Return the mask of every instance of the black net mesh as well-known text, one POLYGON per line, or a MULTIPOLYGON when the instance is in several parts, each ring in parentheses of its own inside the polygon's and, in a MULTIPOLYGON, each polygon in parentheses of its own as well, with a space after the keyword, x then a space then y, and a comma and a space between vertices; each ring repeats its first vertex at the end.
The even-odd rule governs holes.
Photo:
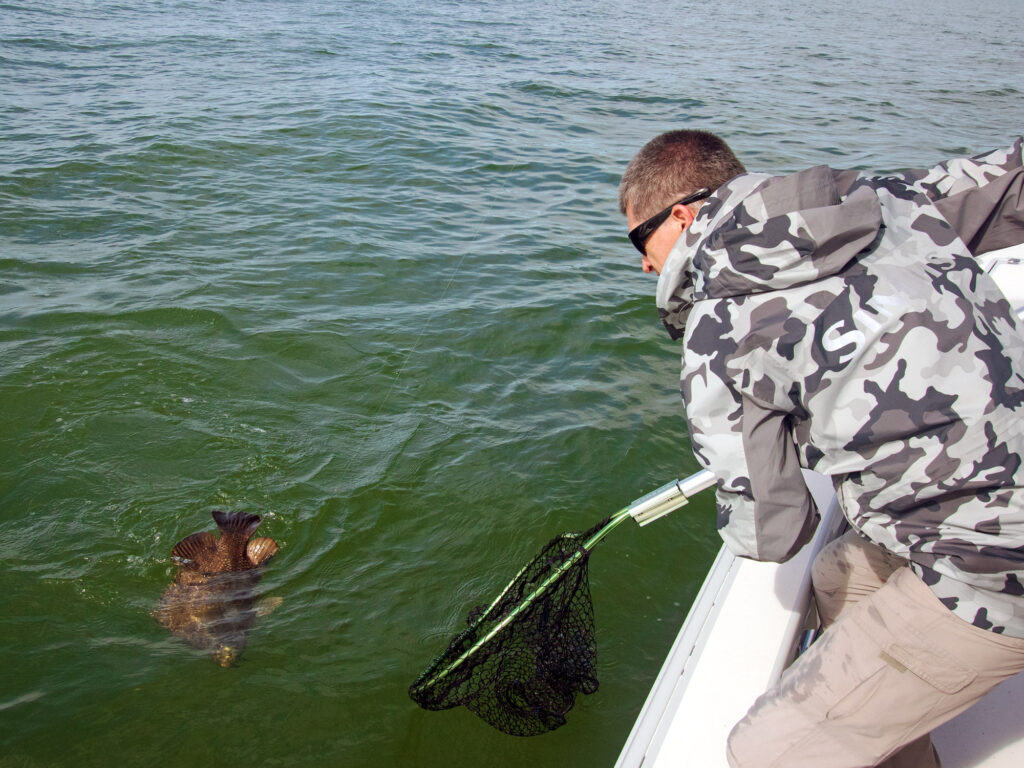
POLYGON ((588 581, 588 556, 582 545, 608 521, 604 521, 588 532, 562 535, 552 540, 521 572, 485 617, 486 604, 469 613, 469 627, 453 639, 449 647, 410 688, 410 697, 425 709, 438 710, 462 705, 499 730, 511 735, 530 736, 553 730, 563 725, 577 693, 591 694, 598 689, 594 620, 588 581), (575 555, 579 559, 538 597, 522 608, 512 621, 448 672, 454 663, 473 648, 575 555))

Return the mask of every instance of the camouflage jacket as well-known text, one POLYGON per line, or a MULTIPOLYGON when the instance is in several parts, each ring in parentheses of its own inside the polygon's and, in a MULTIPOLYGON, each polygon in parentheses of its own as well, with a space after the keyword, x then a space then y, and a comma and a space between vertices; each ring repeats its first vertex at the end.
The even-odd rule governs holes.
POLYGON ((1017 318, 993 281, 980 270, 974 256, 1024 241, 1024 140, 1010 149, 945 163, 930 170, 876 177, 819 166, 788 176, 747 174, 734 178, 711 197, 669 254, 658 284, 658 309, 671 337, 684 339, 681 385, 694 452, 718 477, 718 526, 727 545, 738 555, 774 562, 788 559, 811 537, 819 517, 801 476, 801 467, 832 476, 847 518, 863 535, 907 560, 946 605, 974 625, 1024 638, 1024 340, 1017 318))

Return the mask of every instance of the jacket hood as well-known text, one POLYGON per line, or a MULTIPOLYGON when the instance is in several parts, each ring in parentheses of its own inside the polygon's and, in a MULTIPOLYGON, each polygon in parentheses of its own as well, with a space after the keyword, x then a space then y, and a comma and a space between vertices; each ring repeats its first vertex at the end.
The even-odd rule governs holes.
POLYGON ((822 165, 790 175, 743 174, 723 185, 703 204, 695 221, 678 240, 666 260, 657 288, 658 312, 672 339, 682 338, 689 313, 696 301, 741 296, 795 287, 842 271, 856 256, 876 242, 882 231, 882 212, 876 193, 868 184, 856 184, 857 174, 840 173, 822 165))

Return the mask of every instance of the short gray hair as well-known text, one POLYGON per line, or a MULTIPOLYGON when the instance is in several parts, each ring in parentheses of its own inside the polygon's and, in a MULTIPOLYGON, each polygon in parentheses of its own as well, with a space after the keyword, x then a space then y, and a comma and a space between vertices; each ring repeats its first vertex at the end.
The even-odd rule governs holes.
POLYGON ((628 165, 619 186, 619 207, 624 215, 630 207, 636 219, 648 218, 677 200, 703 187, 714 190, 732 178, 746 171, 727 144, 719 137, 706 131, 690 130, 676 130, 662 134, 646 144, 628 165))

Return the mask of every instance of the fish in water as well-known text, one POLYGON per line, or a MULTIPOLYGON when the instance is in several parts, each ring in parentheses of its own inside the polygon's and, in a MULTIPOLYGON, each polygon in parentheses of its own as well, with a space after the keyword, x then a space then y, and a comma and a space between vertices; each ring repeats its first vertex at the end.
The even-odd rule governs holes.
POLYGON ((162 595, 156 614, 159 623, 197 648, 209 651, 221 666, 229 667, 239 658, 257 616, 255 589, 262 575, 262 566, 278 552, 278 546, 272 538, 250 538, 261 523, 261 516, 244 513, 229 513, 217 510, 211 513, 220 531, 219 537, 208 531, 193 534, 179 541, 171 551, 178 564, 178 571, 173 582, 162 595))

